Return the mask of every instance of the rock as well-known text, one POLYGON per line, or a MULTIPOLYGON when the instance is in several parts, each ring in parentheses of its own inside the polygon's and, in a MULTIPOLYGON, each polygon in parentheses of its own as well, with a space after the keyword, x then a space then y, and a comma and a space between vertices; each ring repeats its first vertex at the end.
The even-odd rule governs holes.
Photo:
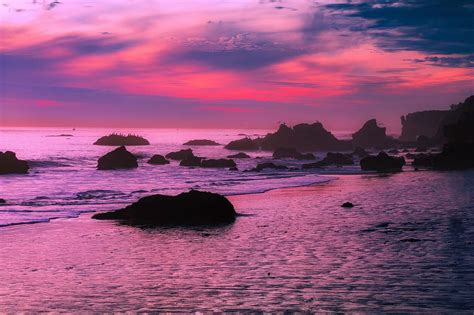
POLYGON ((432 155, 432 165, 435 169, 444 170, 460 170, 465 169, 474 168, 474 143, 456 142, 449 142, 443 146, 443 149, 441 153, 432 155))
POLYGON ((353 204, 349 202, 345 202, 345 203, 341 205, 341 207, 346 208, 353 208, 354 206, 353 204))
POLYGON ((166 156, 167 159, 178 160, 183 160, 185 159, 194 157, 194 155, 192 149, 184 149, 179 151, 168 153, 166 156))
POLYGON ((366 150, 360 147, 356 147, 356 148, 352 154, 353 155, 359 156, 361 158, 368 156, 369 154, 366 150))
POLYGON ((214 141, 205 139, 200 139, 196 140, 192 140, 185 143, 182 145, 197 146, 216 146, 220 145, 220 144, 214 141))
POLYGON ((401 171, 403 166, 405 165, 405 159, 402 157, 394 157, 390 156, 384 152, 380 152, 377 156, 369 156, 364 158, 360 161, 360 165, 362 170, 371 171, 385 172, 394 171, 401 171))
POLYGON ((420 154, 413 156, 413 160, 412 165, 415 166, 432 167, 433 165, 433 157, 432 155, 424 154, 420 154))
POLYGON ((377 121, 375 119, 371 119, 365 123, 361 129, 352 135, 353 145, 364 148, 370 148, 379 147, 384 148, 391 145, 394 140, 386 135, 386 128, 380 127, 377 125, 377 121))
POLYGON ((338 166, 349 165, 353 165, 354 161, 352 160, 352 156, 351 154, 347 154, 337 153, 328 152, 326 156, 323 160, 313 163, 306 164, 302 165, 302 168, 305 169, 318 168, 326 166, 334 165, 338 166))
POLYGON ((0 204, 6 204, 6 200, 2 198, 0 198, 0 204))
POLYGON ((251 151, 260 149, 260 147, 257 140, 253 140, 247 137, 242 139, 232 141, 224 147, 229 150, 251 151))
POLYGON ((20 160, 17 158, 15 153, 10 151, 5 151, 7 152, 0 152, 0 175, 9 174, 24 174, 28 173, 29 166, 27 162, 22 160, 20 160))
POLYGON ((202 160, 201 165, 201 167, 214 168, 229 168, 236 167, 236 163, 231 159, 205 159, 207 160, 202 160))
POLYGON ((195 167, 200 167, 201 165, 202 158, 201 157, 191 156, 193 157, 188 157, 184 159, 180 162, 180 166, 195 167))
POLYGON ((229 168, 229 171, 238 171, 238 169, 235 165, 234 167, 229 168))
POLYGON ((269 162, 265 162, 267 163, 260 163, 254 168, 249 171, 254 171, 259 172, 265 169, 272 169, 285 170, 289 169, 285 166, 283 165, 277 165, 273 163, 269 162))
POLYGON ((237 159, 246 159, 251 158, 250 156, 245 153, 241 152, 233 155, 226 156, 228 157, 226 158, 237 159))
POLYGON ((97 140, 94 144, 94 145, 117 146, 133 146, 150 145, 149 141, 144 138, 140 136, 129 134, 130 135, 116 134, 114 133, 107 136, 104 136, 97 140))
POLYGON ((435 136, 443 121, 447 115, 449 111, 432 110, 430 111, 415 112, 401 117, 402 131, 399 140, 404 141, 415 141, 421 136, 425 136, 431 138, 435 136))
POLYGON ((137 158, 133 154, 126 150, 125 146, 122 146, 114 150, 99 158, 97 168, 99 170, 127 169, 128 168, 138 168, 137 158))
POLYGON ((161 155, 156 154, 158 155, 153 155, 148 161, 147 163, 149 164, 156 165, 163 165, 171 163, 163 156, 161 155))
POLYGON ((285 159, 287 158, 301 160, 314 160, 315 156, 311 153, 303 154, 298 151, 294 148, 280 148, 276 150, 275 150, 273 154, 273 158, 276 159, 285 159))
POLYGON ((122 209, 111 212, 95 214, 92 218, 102 220, 119 220, 125 223, 136 225, 173 225, 184 226, 207 225, 228 224, 234 222, 236 217, 235 209, 228 199, 223 196, 214 193, 193 190, 176 196, 160 195, 154 195, 142 198, 137 202, 122 209))

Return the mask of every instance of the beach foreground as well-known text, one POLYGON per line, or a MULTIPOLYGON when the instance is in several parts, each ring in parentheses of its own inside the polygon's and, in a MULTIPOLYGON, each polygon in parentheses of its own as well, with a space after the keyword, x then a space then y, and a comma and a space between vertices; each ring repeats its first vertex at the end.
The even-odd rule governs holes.
POLYGON ((274 311, 386 311, 409 312, 421 311, 440 312, 474 310, 474 201, 474 176, 472 172, 408 172, 392 175, 342 175, 336 180, 313 186, 275 190, 264 193, 228 197, 238 212, 245 215, 238 218, 234 224, 218 228, 182 229, 165 228, 145 229, 120 225, 114 222, 92 220, 87 213, 75 219, 61 219, 46 223, 5 227, 0 230, 0 279, 0 310, 5 311, 229 311, 233 310, 274 311), (339 206, 347 200, 356 206, 350 210, 339 206))

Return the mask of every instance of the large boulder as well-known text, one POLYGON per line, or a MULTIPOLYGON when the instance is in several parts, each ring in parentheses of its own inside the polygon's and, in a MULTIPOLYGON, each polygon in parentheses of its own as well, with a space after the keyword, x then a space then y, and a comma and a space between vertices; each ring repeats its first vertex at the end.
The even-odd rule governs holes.
POLYGON ((153 155, 147 162, 148 164, 157 165, 163 165, 171 163, 163 156, 158 154, 157 155, 153 155))
POLYGON ((231 159, 204 159, 206 160, 202 160, 201 165, 202 167, 215 168, 229 168, 236 167, 236 162, 231 159))
POLYGON ((138 167, 137 158, 124 147, 126 146, 122 146, 114 150, 99 158, 97 168, 99 170, 108 170, 121 169, 136 168, 138 167))
POLYGON ((142 137, 141 136, 129 134, 127 135, 113 133, 107 136, 104 136, 97 140, 94 144, 94 145, 117 146, 133 146, 150 145, 149 141, 142 137))
POLYGON ((0 175, 7 174, 24 174, 28 173, 28 171, 29 167, 27 162, 22 160, 20 160, 17 158, 15 153, 10 151, 5 151, 7 152, 0 152, 0 175))
POLYGON ((137 202, 122 209, 111 212, 101 213, 95 214, 92 218, 102 220, 119 220, 125 223, 141 225, 182 225, 186 226, 228 224, 233 222, 236 217, 235 209, 228 199, 223 196, 214 193, 193 190, 176 196, 160 195, 154 195, 142 198, 137 202))
POLYGON ((380 152, 377 156, 369 156, 361 159, 360 164, 362 170, 371 171, 385 172, 396 171, 401 171, 406 162, 403 157, 394 157, 390 156, 384 152, 380 152))
POLYGON ((278 148, 278 149, 274 151, 273 156, 274 159, 285 159, 290 158, 288 159, 307 160, 314 160, 315 156, 311 153, 303 154, 294 148, 278 148))
POLYGON ((203 158, 194 156, 192 156, 184 159, 180 161, 180 166, 195 167, 200 167, 203 158))
POLYGON ((250 151, 259 150, 260 148, 258 141, 259 140, 253 140, 247 137, 242 139, 232 141, 224 147, 229 150, 250 151))
POLYGON ((353 165, 354 163, 353 159, 352 158, 352 154, 335 153, 329 152, 328 152, 326 156, 323 160, 313 163, 306 164, 302 165, 303 169, 318 168, 326 166, 334 165, 338 166, 349 165, 353 165))
POLYGON ((220 144, 212 140, 202 139, 199 139, 195 140, 191 140, 183 144, 183 145, 194 146, 216 146, 220 145, 220 144))
POLYGON ((389 146, 393 143, 393 139, 392 139, 386 135, 386 128, 380 127, 377 125, 377 121, 375 119, 371 119, 364 124, 363 127, 352 135, 353 142, 353 146, 357 147, 366 148, 384 148, 389 146))
POLYGON ((226 156, 228 157, 226 158, 235 159, 247 159, 251 158, 250 156, 245 153, 241 152, 233 155, 226 156))
POLYGON ((178 160, 183 160, 185 159, 194 157, 194 155, 192 149, 184 149, 182 150, 168 153, 166 156, 167 159, 178 160))

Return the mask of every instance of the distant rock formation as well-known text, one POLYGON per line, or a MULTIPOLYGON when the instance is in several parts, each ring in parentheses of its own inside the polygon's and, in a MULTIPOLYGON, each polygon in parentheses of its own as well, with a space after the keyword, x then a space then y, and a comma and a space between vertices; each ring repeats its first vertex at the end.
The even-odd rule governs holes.
POLYGON ((198 139, 196 140, 192 140, 185 143, 182 145, 195 146, 216 146, 220 145, 220 144, 212 140, 202 139, 198 139))
POLYGON ((133 154, 126 150, 125 146, 122 146, 114 150, 99 158, 97 168, 99 170, 108 170, 121 169, 136 168, 138 167, 137 158, 133 154))
POLYGON ((334 165, 339 166, 348 165, 352 165, 355 163, 352 159, 352 154, 335 153, 329 152, 328 152, 326 156, 323 160, 313 163, 305 164, 301 167, 304 169, 318 168, 326 166, 334 165))
POLYGON ((207 225, 229 224, 235 221, 236 215, 235 209, 228 199, 221 195, 213 193, 193 190, 176 196, 160 195, 154 195, 142 198, 137 202, 122 209, 111 212, 95 214, 92 218, 102 220, 119 220, 125 223, 133 225, 175 225, 184 226, 207 225))
POLYGON ((229 150, 248 151, 252 151, 261 149, 260 148, 260 144, 259 146, 258 140, 253 140, 247 137, 242 139, 232 141, 224 147, 229 150))
POLYGON ((353 147, 370 148, 386 148, 393 145, 393 138, 386 136, 386 128, 378 127, 376 119, 371 119, 364 124, 363 127, 352 135, 353 143, 353 147))
POLYGON ((355 155, 361 158, 368 156, 369 154, 366 150, 360 147, 356 147, 353 153, 351 154, 354 155, 355 155))
POLYGON ((402 130, 401 134, 399 138, 400 141, 416 141, 420 136, 424 136, 430 138, 435 137, 443 121, 446 117, 449 111, 445 110, 431 110, 429 111, 423 111, 411 113, 401 117, 402 130))
POLYGON ((168 153, 166 156, 167 159, 178 160, 183 160, 185 159, 194 157, 194 155, 192 149, 184 149, 182 150, 168 153))
POLYGON ((228 157, 226 158, 237 159, 247 159, 251 158, 250 156, 245 153, 241 152, 233 155, 226 156, 228 157))
POLYGON ((94 144, 94 145, 117 146, 133 146, 150 145, 149 141, 144 138, 140 136, 130 134, 128 135, 118 134, 114 133, 107 136, 104 136, 97 140, 94 144))
POLYGON ((369 156, 361 159, 360 164, 362 170, 371 171, 384 172, 401 171, 406 162, 403 157, 394 157, 390 156, 384 152, 380 152, 377 156, 369 156))
POLYGON ((315 156, 311 153, 303 154, 294 148, 279 148, 274 151, 273 156, 274 159, 288 159, 307 160, 314 160, 315 156))
POLYGON ((20 160, 17 158, 15 153, 10 151, 5 151, 7 152, 0 152, 0 175, 9 174, 24 174, 28 173, 29 166, 27 162, 22 160, 20 160))
POLYGON ((157 165, 163 165, 171 163, 163 156, 161 155, 156 154, 158 155, 153 155, 147 162, 148 164, 157 165))

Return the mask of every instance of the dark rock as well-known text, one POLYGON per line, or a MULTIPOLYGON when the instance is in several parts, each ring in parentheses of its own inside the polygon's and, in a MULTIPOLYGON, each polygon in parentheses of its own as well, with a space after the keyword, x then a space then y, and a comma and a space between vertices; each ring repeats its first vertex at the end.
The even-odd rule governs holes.
POLYGON ((114 150, 99 158, 97 168, 99 170, 110 170, 117 169, 136 168, 138 167, 137 158, 133 154, 126 150, 125 146, 122 146, 114 150))
POLYGON ((17 158, 15 153, 10 151, 5 151, 7 152, 0 152, 0 175, 7 174, 24 174, 28 173, 28 171, 29 167, 27 162, 22 160, 20 160, 17 158))
POLYGON ((302 160, 314 160, 315 156, 311 153, 303 154, 298 151, 294 148, 280 148, 276 150, 275 150, 273 154, 273 158, 276 159, 286 159, 286 158, 302 160))
POLYGON ((196 140, 192 140, 185 143, 182 145, 197 146, 216 146, 220 145, 220 144, 214 141, 205 139, 200 139, 196 140))
POLYGON ((95 214, 92 218, 102 220, 119 220, 125 223, 136 225, 182 225, 186 226, 228 224, 234 222, 236 217, 236 213, 234 208, 227 198, 218 194, 193 190, 176 196, 158 195, 154 195, 142 198, 137 202, 125 208, 111 212, 95 214))
POLYGON ((144 138, 140 136, 129 134, 130 135, 116 134, 115 133, 107 136, 104 136, 97 140, 94 144, 95 145, 118 146, 131 146, 150 145, 149 141, 144 138))
POLYGON ((431 155, 432 161, 432 167, 436 169, 443 170, 460 170, 465 169, 474 168, 474 143, 456 142, 450 142, 445 144, 441 153, 437 154, 431 155))
POLYGON ((249 171, 254 171, 259 172, 265 169, 272 169, 285 170, 289 169, 285 166, 283 165, 277 165, 273 163, 269 162, 265 162, 267 163, 260 163, 254 168, 249 171))
POLYGON ((234 167, 229 168, 230 171, 238 171, 238 169, 235 165, 234 167))
POLYGON ((415 166, 432 167, 433 165, 433 156, 428 154, 418 154, 413 157, 413 160, 412 165, 415 166))
POLYGON ((430 111, 415 112, 401 117, 402 131, 399 140, 404 141, 415 141, 421 136, 425 136, 431 138, 435 136, 443 121, 446 117, 449 111, 445 110, 445 111, 432 110, 430 111))
POLYGON ((306 164, 302 165, 302 168, 305 169, 318 168, 326 166, 334 165, 338 166, 349 165, 353 165, 354 161, 352 160, 352 156, 351 154, 347 154, 337 153, 328 152, 326 156, 323 160, 313 163, 306 164))
POLYGON ((202 160, 201 165, 201 167, 214 168, 228 168, 235 167, 236 165, 236 163, 231 159, 205 159, 207 160, 202 160))
POLYGON ((257 140, 253 140, 247 137, 242 139, 232 141, 224 147, 227 148, 225 149, 232 150, 248 151, 259 150, 260 146, 257 140))
POLYGON ((153 155, 152 158, 149 159, 147 163, 149 164, 156 165, 163 165, 171 163, 163 156, 161 155, 153 155))
POLYGON ((6 202, 6 200, 2 198, 0 198, 0 204, 5 204, 6 202))
POLYGON ((360 165, 362 170, 371 171, 385 172, 390 171, 401 171, 403 166, 405 165, 405 159, 402 157, 394 157, 390 156, 384 152, 380 152, 377 156, 369 156, 364 158, 360 161, 360 165))
POLYGON ((192 149, 184 149, 179 151, 168 153, 166 156, 167 159, 178 160, 183 160, 185 159, 194 157, 194 155, 192 149))
POLYGON ((357 147, 368 148, 372 148, 376 147, 385 148, 393 144, 393 139, 386 135, 386 128, 380 127, 377 125, 377 121, 375 119, 371 119, 365 123, 361 129, 352 135, 353 145, 357 147))
POLYGON ((228 157, 226 158, 236 159, 234 158, 241 159, 246 159, 251 158, 250 156, 245 153, 241 152, 233 155, 226 156, 228 157))
POLYGON ((351 208, 355 206, 353 204, 349 202, 345 202, 345 203, 341 205, 341 207, 346 208, 351 208))
POLYGON ((391 154, 399 154, 400 152, 396 149, 391 149, 393 150, 389 150, 388 153, 391 154))
POLYGON ((356 147, 356 148, 352 154, 353 155, 359 156, 361 158, 368 156, 369 154, 366 150, 360 147, 356 147))
POLYGON ((201 167, 202 158, 201 157, 191 156, 193 157, 188 157, 184 159, 180 162, 180 166, 195 167, 201 167))

